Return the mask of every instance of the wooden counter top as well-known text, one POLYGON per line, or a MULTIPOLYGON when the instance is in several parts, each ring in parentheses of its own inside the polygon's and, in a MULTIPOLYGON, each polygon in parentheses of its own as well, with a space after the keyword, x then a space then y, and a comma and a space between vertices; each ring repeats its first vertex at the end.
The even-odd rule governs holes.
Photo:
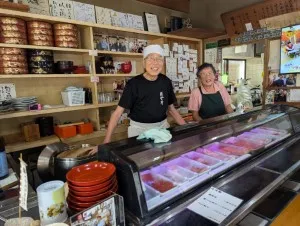
POLYGON ((272 226, 299 226, 300 224, 300 195, 297 195, 296 197, 282 212, 274 221, 271 225, 272 226))

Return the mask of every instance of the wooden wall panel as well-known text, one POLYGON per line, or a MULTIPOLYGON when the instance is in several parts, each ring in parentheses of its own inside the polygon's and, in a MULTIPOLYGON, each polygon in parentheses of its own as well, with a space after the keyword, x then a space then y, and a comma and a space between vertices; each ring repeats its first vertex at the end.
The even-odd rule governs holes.
POLYGON ((154 5, 170 9, 182 12, 189 13, 190 9, 190 0, 137 0, 139 1, 154 5))
POLYGON ((245 23, 251 23, 254 29, 260 28, 259 20, 284 14, 296 11, 300 9, 300 0, 265 0, 265 1, 258 3, 239 9, 222 14, 221 17, 227 33, 230 37, 236 35, 240 34, 246 31, 245 23))

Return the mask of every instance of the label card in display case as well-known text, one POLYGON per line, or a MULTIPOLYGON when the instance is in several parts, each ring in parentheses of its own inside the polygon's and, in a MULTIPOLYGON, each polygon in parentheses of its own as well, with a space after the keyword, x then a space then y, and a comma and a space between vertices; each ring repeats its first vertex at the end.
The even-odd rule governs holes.
POLYGON ((226 193, 216 188, 212 187, 210 189, 199 198, 186 208, 210 220, 219 224, 229 216, 229 215, 244 201, 240 199, 226 193))

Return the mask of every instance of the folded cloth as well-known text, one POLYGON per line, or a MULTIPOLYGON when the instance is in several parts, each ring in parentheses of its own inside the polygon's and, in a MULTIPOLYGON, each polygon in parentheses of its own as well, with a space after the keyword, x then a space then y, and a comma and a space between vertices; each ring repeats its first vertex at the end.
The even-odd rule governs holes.
POLYGON ((168 142, 172 139, 172 135, 171 135, 170 131, 164 128, 153 128, 144 132, 137 137, 138 140, 145 139, 150 139, 154 140, 154 143, 163 143, 168 142))

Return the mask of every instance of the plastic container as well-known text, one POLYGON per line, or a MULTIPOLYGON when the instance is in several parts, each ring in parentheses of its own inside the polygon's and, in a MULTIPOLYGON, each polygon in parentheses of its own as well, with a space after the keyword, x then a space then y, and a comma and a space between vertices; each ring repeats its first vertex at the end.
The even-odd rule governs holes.
POLYGON ((208 170, 208 167, 205 165, 200 163, 186 158, 180 157, 178 158, 177 158, 164 164, 163 165, 167 167, 174 166, 174 165, 184 167, 182 168, 186 168, 185 169, 198 174, 201 174, 208 170))
POLYGON ((249 139, 235 137, 231 137, 221 141, 221 143, 231 144, 236 146, 243 147, 250 150, 256 150, 265 146, 264 142, 259 140, 257 141, 256 141, 249 139))
POLYGON ((183 177, 187 180, 195 177, 196 175, 197 177, 197 174, 188 170, 187 170, 184 168, 180 166, 174 165, 164 165, 164 167, 165 167, 172 173, 177 174, 183 177))
POLYGON ((181 156, 183 157, 194 160, 210 167, 213 167, 218 165, 222 163, 223 162, 219 160, 203 154, 194 151, 187 153, 181 156))
POLYGON ((239 156, 246 154, 250 151, 249 149, 232 145, 222 143, 218 142, 215 142, 213 143, 205 146, 202 148, 207 149, 213 151, 215 151, 223 153, 230 155, 239 156))
POLYGON ((54 130, 56 135, 61 138, 68 138, 76 136, 77 132, 76 134, 76 126, 70 126, 62 127, 58 127, 56 126, 54 130))
POLYGON ((161 193, 164 193, 176 187, 176 184, 175 184, 170 180, 160 175, 152 173, 152 172, 148 170, 141 173, 141 178, 143 182, 151 187, 157 191, 161 193))
POLYGON ((187 179, 183 177, 175 171, 167 168, 167 167, 160 166, 152 169, 151 170, 152 173, 159 174, 166 177, 167 178, 171 180, 177 184, 180 184, 185 182, 186 180, 187 179))
POLYGON ((85 103, 85 91, 70 91, 68 92, 61 92, 63 103, 64 105, 69 106, 77 106, 84 105, 85 103))
POLYGON ((9 174, 7 159, 5 148, 5 144, 4 139, 3 137, 0 137, 0 179, 2 179, 6 178, 9 174))
POLYGON ((160 195, 159 194, 159 193, 152 188, 146 184, 142 184, 144 185, 144 192, 146 201, 148 201, 160 195))
POLYGON ((82 135, 87 134, 89 134, 93 132, 93 127, 92 123, 86 123, 84 124, 79 125, 75 126, 77 127, 77 133, 82 135))
POLYGON ((219 152, 209 150, 207 149, 200 148, 196 149, 196 152, 198 152, 202 154, 204 154, 217 159, 224 161, 228 161, 233 159, 235 157, 233 156, 224 154, 219 152))
POLYGON ((265 145, 269 143, 270 143, 275 140, 273 136, 266 135, 257 133, 245 132, 240 135, 236 137, 240 138, 249 139, 256 141, 260 141, 264 143, 265 145))

